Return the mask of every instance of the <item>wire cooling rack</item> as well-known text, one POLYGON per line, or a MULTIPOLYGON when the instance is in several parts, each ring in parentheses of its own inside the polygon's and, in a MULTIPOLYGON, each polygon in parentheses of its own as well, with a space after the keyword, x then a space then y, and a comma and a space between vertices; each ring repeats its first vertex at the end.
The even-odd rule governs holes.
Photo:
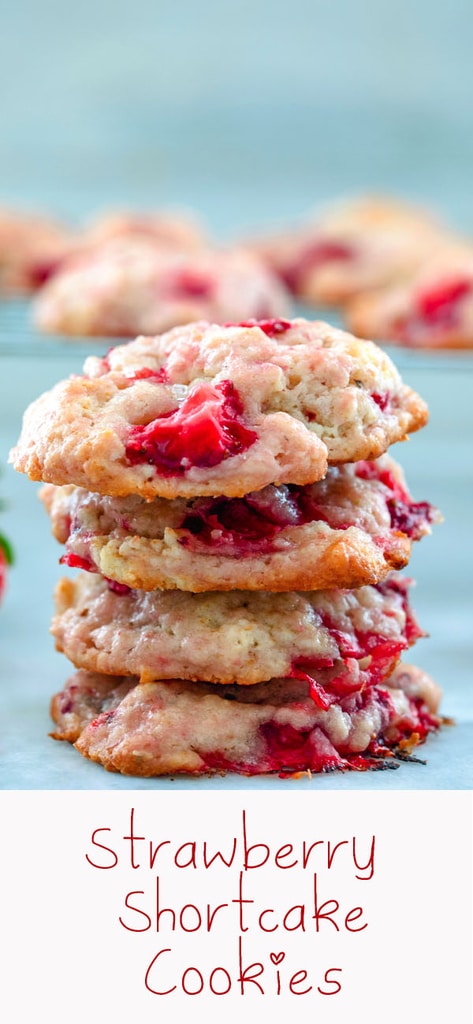
POLYGON ((31 302, 27 299, 2 299, 0 303, 0 356, 37 357, 59 356, 69 353, 74 356, 87 355, 89 351, 105 351, 120 339, 80 337, 76 338, 43 334, 36 329, 33 322, 31 302))
MULTIPOLYGON (((72 337, 44 334, 36 329, 33 320, 31 300, 23 299, 0 299, 0 356, 37 357, 57 357, 63 355, 85 358, 88 353, 103 353, 116 344, 121 344, 131 339, 127 338, 99 337, 72 337)), ((383 345, 384 349, 401 371, 408 369, 426 369, 436 371, 456 369, 460 372, 471 372, 473 368, 473 349, 467 352, 461 351, 410 350, 399 346, 383 345)), ((312 320, 321 319, 337 327, 343 327, 340 316, 332 310, 316 310, 299 305, 294 311, 294 316, 301 316, 312 320)))

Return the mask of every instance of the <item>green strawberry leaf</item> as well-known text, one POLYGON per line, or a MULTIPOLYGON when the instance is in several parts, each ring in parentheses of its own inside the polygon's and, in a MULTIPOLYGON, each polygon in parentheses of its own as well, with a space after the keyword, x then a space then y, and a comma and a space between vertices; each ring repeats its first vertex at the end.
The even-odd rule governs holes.
POLYGON ((7 564, 12 564, 14 560, 13 548, 8 540, 0 533, 0 548, 3 552, 7 564))

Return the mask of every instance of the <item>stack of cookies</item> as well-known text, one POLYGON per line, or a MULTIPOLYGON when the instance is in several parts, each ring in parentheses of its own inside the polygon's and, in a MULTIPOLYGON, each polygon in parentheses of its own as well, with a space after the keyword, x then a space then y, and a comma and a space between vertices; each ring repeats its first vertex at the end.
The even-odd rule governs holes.
POLYGON ((57 646, 77 669, 51 703, 55 738, 69 740, 85 756, 112 770, 135 776, 232 771, 248 775, 394 766, 438 726, 439 687, 420 670, 400 663, 400 657, 422 633, 409 602, 410 581, 398 572, 408 563, 412 543, 428 533, 437 513, 428 503, 412 501, 402 471, 386 450, 427 423, 427 408, 379 347, 317 321, 279 319, 224 326, 201 321, 112 348, 105 358, 88 357, 82 374, 61 382, 26 410, 21 436, 10 458, 18 470, 45 484, 40 491, 57 539, 66 546, 61 562, 81 571, 58 581, 52 631, 57 646))

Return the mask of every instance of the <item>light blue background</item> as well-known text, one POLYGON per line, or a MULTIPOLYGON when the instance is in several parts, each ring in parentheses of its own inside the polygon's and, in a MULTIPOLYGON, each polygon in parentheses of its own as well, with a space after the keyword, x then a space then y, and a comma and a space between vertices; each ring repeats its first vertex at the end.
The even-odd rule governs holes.
POLYGON ((456 223, 473 231, 472 163, 473 11, 471 0, 452 0, 448 4, 423 0, 211 0, 172 1, 83 0, 76 5, 57 0, 2 2, 0 29, 0 199, 35 201, 75 216, 97 205, 114 201, 187 203, 203 209, 215 231, 224 232, 305 213, 307 206, 343 193, 372 188, 388 189, 436 203, 456 223))
MULTIPOLYGON (((113 203, 141 206, 175 204, 197 208, 217 237, 233 237, 257 227, 283 224, 326 200, 361 191, 384 190, 432 205, 454 225, 473 234, 472 0, 443 4, 350 0, 318 2, 156 2, 8 3, 0 2, 0 203, 44 207, 77 220, 113 203)), ((3 465, 0 494, 9 504, 0 522, 15 544, 16 563, 0 616, 0 788, 158 788, 178 785, 168 780, 144 782, 109 775, 48 738, 48 702, 71 668, 54 650, 48 629, 60 550, 51 537, 33 485, 4 464, 27 403, 61 377, 80 369, 83 351, 78 346, 41 342, 0 308, 0 455, 3 465)), ((405 765, 399 771, 361 777, 337 775, 299 783, 324 788, 471 788, 472 543, 471 533, 473 401, 471 356, 448 358, 394 352, 404 377, 430 402, 431 425, 393 453, 403 463, 414 497, 439 504, 446 521, 415 549, 411 565, 417 584, 414 601, 421 623, 432 635, 417 645, 414 660, 436 676, 444 690, 443 710, 458 722, 424 747, 428 768, 405 765)), ((278 779, 252 783, 231 779, 182 783, 184 787, 280 786, 278 779)))

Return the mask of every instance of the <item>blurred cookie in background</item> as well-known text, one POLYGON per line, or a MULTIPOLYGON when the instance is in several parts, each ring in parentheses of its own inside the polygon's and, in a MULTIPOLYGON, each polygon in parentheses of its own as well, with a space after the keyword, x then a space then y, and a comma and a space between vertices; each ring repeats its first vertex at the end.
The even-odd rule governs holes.
POLYGON ((199 248, 209 244, 209 234, 200 216, 191 210, 165 208, 149 210, 140 210, 119 208, 100 212, 89 218, 83 226, 82 232, 84 243, 93 245, 120 238, 143 238, 153 240, 164 247, 171 247, 185 250, 199 248))
POLYGON ((190 251, 210 245, 209 235, 200 218, 194 212, 166 208, 146 211, 120 209, 101 212, 85 220, 83 224, 67 224, 45 213, 23 211, 0 207, 0 296, 28 295, 38 289, 50 278, 64 269, 92 256, 97 247, 114 240, 147 240, 165 250, 190 251))
POLYGON ((76 241, 76 233, 73 228, 51 217, 38 213, 0 208, 0 296, 12 297, 33 292, 40 286, 76 241))
POLYGON ((342 306, 361 292, 407 278, 430 256, 445 245, 450 232, 431 213, 424 209, 393 198, 370 195, 336 202, 284 232, 252 241, 252 247, 282 279, 294 297, 311 305, 342 306))
POLYGON ((473 349, 473 244, 466 244, 462 247, 450 248, 425 263, 410 279, 390 288, 377 290, 358 296, 345 310, 346 322, 350 330, 367 332, 366 336, 379 340, 413 348, 436 349, 473 349))
POLYGON ((199 248, 186 252, 170 246, 165 248, 152 237, 125 234, 112 237, 65 264, 37 294, 33 312, 35 326, 42 332, 75 336, 133 337, 140 334, 157 334, 177 326, 200 320, 223 322, 252 319, 259 320, 287 315, 290 310, 290 296, 278 277, 255 255, 242 250, 199 248))

